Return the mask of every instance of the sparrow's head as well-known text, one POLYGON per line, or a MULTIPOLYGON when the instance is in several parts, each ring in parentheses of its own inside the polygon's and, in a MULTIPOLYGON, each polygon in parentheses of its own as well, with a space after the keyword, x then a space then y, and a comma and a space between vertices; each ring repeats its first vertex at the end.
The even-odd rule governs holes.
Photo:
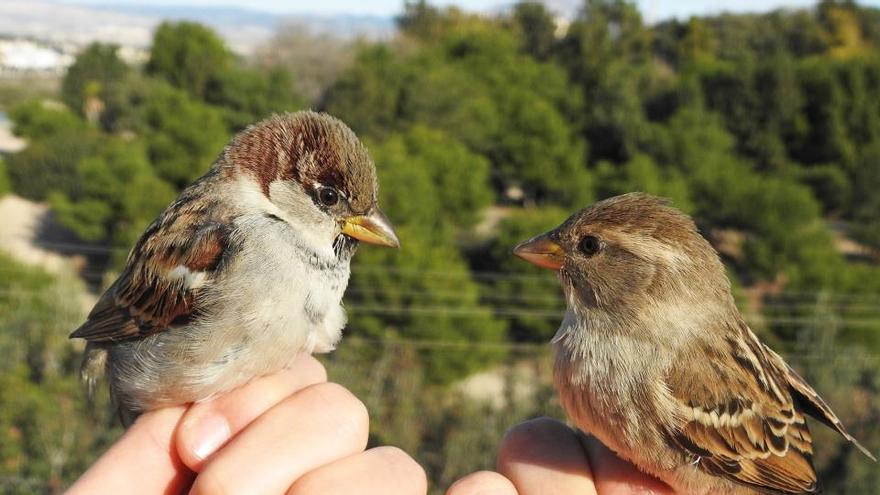
POLYGON ((319 241, 335 241, 340 235, 378 245, 398 247, 399 241, 389 221, 378 207, 378 182, 374 164, 365 147, 351 130, 341 121, 327 114, 304 111, 275 116, 250 127, 235 138, 225 152, 223 160, 236 176, 242 176, 258 186, 261 193, 283 213, 283 220, 298 224, 319 241))
POLYGON ((630 193, 601 201, 574 214, 557 228, 522 243, 513 250, 514 254, 538 266, 557 271, 570 302, 584 308, 636 310, 643 304, 661 301, 673 295, 684 295, 706 288, 728 290, 728 283, 721 264, 714 250, 698 232, 694 223, 689 217, 669 205, 668 201, 642 193, 630 193))

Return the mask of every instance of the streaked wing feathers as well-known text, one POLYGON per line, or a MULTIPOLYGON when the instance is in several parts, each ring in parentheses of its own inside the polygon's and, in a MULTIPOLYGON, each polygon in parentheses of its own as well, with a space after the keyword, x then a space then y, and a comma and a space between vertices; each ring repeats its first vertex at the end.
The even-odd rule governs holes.
POLYGON ((787 378, 796 400, 803 411, 835 430, 873 461, 877 461, 876 457, 848 433, 839 419, 828 405, 809 384, 773 351, 765 347, 770 356, 787 374, 787 378))
POLYGON ((185 322, 196 309, 196 297, 201 287, 210 280, 227 247, 229 239, 229 227, 225 223, 215 222, 185 226, 179 217, 174 217, 170 224, 162 225, 162 217, 149 227, 130 254, 126 267, 119 279, 103 294, 83 325, 71 334, 71 338, 82 338, 94 342, 112 341, 145 336, 166 329, 173 324, 185 322), (185 235, 180 235, 183 228, 187 231, 185 235))
POLYGON ((818 491, 816 476, 812 463, 812 440, 804 415, 797 409, 790 392, 785 371, 766 355, 764 347, 743 323, 726 342, 730 352, 721 352, 708 348, 704 351, 712 358, 709 367, 715 376, 692 377, 693 370, 685 366, 673 371, 669 378, 670 390, 681 403, 682 425, 669 436, 680 447, 694 456, 696 464, 708 473, 728 479, 766 493, 785 494, 814 493, 818 491))

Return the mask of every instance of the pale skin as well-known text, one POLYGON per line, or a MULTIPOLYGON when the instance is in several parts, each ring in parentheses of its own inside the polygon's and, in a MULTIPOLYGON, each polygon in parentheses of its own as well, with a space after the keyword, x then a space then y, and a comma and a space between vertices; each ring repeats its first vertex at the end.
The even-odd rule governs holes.
POLYGON ((448 489, 447 495, 673 495, 673 491, 661 482, 642 473, 629 463, 622 460, 592 437, 587 437, 556 420, 545 417, 521 423, 510 430, 500 444, 497 461, 497 471, 482 471, 471 474, 459 480, 448 489))
MULTIPOLYGON (((325 369, 316 359, 302 354, 290 370, 261 378, 208 402, 153 411, 142 416, 66 493, 73 495, 97 493, 128 493, 136 495, 241 493, 258 494, 357 494, 420 495, 427 493, 426 475, 418 463, 400 449, 386 446, 366 449, 369 419, 362 403, 342 386, 327 382, 325 369)), ((464 477, 449 488, 447 495, 575 495, 673 494, 667 487, 639 472, 597 442, 578 433, 558 421, 544 418, 523 423, 508 431, 498 450, 498 472, 482 471, 464 477)))
POLYGON ((312 357, 301 354, 289 370, 258 379, 213 400, 186 407, 167 408, 145 414, 69 489, 68 494, 121 493, 141 495, 189 493, 194 495, 244 493, 257 495, 300 494, 366 494, 413 495, 426 493, 426 478, 423 469, 401 449, 386 446, 366 449, 369 428, 366 407, 341 385, 327 382, 325 368, 312 357))

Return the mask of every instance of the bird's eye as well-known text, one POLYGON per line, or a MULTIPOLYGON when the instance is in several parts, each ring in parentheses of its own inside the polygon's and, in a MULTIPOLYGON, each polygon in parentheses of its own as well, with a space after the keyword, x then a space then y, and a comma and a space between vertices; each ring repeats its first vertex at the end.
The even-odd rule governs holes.
POLYGON ((338 203, 339 199, 339 193, 335 189, 328 187, 323 187, 318 192, 318 197, 322 204, 326 206, 333 206, 338 203))
POLYGON ((595 236, 591 235, 587 235, 582 238, 579 244, 579 249, 584 255, 589 256, 595 255, 597 253, 602 249, 603 245, 602 241, 595 236))

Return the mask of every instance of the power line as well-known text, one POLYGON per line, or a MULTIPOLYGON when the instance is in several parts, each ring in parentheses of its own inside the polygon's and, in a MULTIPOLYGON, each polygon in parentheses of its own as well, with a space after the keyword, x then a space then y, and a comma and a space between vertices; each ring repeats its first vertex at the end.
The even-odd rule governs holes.
MULTIPOLYGON (((356 277, 359 273, 371 273, 394 274, 424 278, 461 280, 510 281, 514 280, 556 284, 556 277, 549 273, 545 275, 535 275, 477 270, 467 270, 460 272, 452 272, 440 270, 430 270, 415 268, 398 267, 383 265, 366 265, 360 264, 355 261, 352 266, 352 275, 356 277)), ((838 301, 876 301, 880 304, 880 294, 850 293, 836 293, 820 291, 806 291, 788 290, 777 294, 765 294, 766 298, 774 299, 781 298, 813 298, 822 296, 838 301)), ((62 250, 74 254, 85 254, 126 252, 130 249, 96 245, 40 241, 34 244, 38 246, 62 250)), ((734 289, 734 294, 746 295, 758 291, 758 289, 734 289)), ((97 274, 104 275, 104 272, 93 272, 97 274)))

